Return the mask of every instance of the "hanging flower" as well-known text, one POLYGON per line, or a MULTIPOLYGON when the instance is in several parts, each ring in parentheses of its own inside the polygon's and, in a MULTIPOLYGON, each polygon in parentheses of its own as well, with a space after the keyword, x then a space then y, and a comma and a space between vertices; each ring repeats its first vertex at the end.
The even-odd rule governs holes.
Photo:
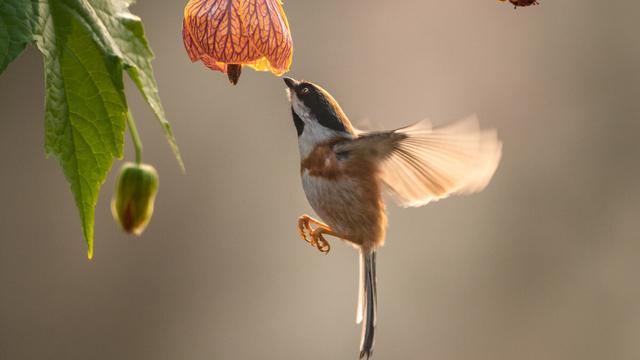
POLYGON ((288 71, 292 60, 292 40, 287 19, 280 0, 189 0, 184 10, 183 31, 183 39, 186 50, 192 61, 201 61, 210 69, 226 73, 233 84, 237 83, 244 65, 259 71, 269 71, 278 76, 288 71))
MULTIPOLYGON (((534 0, 509 0, 510 3, 514 5, 514 7, 523 7, 533 5, 538 5, 538 1, 534 0)), ((507 0, 505 0, 498 0, 503 2, 507 0)))

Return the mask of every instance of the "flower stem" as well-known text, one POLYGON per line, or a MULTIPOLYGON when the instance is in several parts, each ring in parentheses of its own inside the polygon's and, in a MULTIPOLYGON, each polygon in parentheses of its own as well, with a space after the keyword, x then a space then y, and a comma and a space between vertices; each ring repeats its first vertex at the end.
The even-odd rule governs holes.
POLYGON ((127 115, 127 124, 129 128, 130 135, 135 149, 135 156, 137 164, 141 164, 142 160, 142 153, 143 147, 133 118, 129 112, 127 115))

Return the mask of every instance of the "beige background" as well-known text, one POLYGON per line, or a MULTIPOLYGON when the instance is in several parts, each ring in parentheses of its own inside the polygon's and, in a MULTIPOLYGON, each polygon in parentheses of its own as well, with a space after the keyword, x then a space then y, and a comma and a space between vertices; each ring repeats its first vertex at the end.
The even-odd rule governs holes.
MULTIPOLYGON (((640 189, 637 182, 640 175, 640 5, 633 1, 542 0, 542 6, 514 11, 509 5, 490 0, 440 1, 289 1, 285 5, 294 36, 295 56, 291 76, 317 81, 333 92, 355 124, 369 128, 395 127, 428 117, 441 124, 477 112, 484 126, 497 128, 504 143, 504 159, 491 185, 480 195, 452 198, 416 210, 391 207, 387 245, 379 255, 379 320, 376 359, 406 359, 631 360, 640 358, 640 189)), ((180 35, 183 1, 140 0, 132 9, 143 18, 156 58, 154 64, 164 103, 186 160, 188 172, 182 176, 149 110, 129 84, 131 106, 144 138, 146 160, 159 170, 161 182, 155 217, 142 238, 125 237, 113 223, 108 205, 114 185, 113 173, 105 184, 96 213, 96 256, 87 262, 76 209, 56 159, 44 159, 42 60, 32 47, 0 76, 0 303, 0 359, 184 360, 189 359, 355 359, 360 331, 355 322, 357 256, 351 248, 334 240, 332 253, 324 257, 299 240, 295 229, 296 216, 311 211, 300 188, 296 137, 281 79, 246 70, 237 87, 231 87, 223 76, 188 61, 180 35)), ((134 158, 128 145, 126 158, 134 158)))

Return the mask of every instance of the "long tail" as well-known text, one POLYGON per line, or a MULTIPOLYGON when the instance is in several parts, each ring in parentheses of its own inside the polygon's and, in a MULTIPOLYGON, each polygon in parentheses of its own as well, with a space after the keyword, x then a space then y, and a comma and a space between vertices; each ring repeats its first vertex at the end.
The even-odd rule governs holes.
POLYGON ((376 272, 376 251, 360 249, 360 277, 359 296, 357 316, 357 323, 362 322, 362 332, 359 359, 371 359, 373 352, 375 327, 376 323, 377 303, 376 272))

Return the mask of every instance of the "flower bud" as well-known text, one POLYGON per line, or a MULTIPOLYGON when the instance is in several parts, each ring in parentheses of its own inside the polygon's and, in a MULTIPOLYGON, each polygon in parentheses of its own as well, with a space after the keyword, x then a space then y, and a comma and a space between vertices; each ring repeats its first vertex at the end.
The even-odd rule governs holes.
POLYGON ((158 187, 158 175, 156 171, 152 166, 145 164, 138 164, 127 162, 121 168, 116 187, 116 192, 112 200, 111 206, 114 218, 122 227, 124 231, 131 234, 140 235, 144 230, 148 224, 152 216, 154 207, 154 203, 158 187))

